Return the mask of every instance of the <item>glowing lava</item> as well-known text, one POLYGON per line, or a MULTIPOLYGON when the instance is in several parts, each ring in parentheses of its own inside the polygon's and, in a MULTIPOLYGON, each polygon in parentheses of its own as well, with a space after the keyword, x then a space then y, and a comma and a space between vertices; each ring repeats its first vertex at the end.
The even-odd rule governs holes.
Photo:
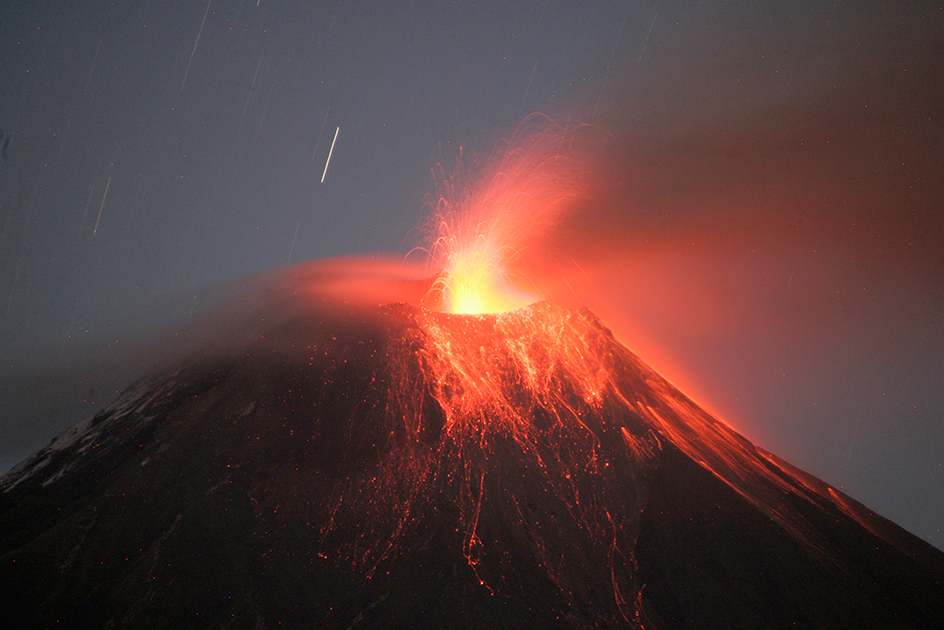
POLYGON ((457 314, 471 314, 494 313, 512 310, 525 306, 536 300, 518 291, 509 283, 501 257, 501 249, 489 238, 480 235, 468 245, 450 253, 443 277, 439 281, 439 288, 442 292, 445 310, 457 314))

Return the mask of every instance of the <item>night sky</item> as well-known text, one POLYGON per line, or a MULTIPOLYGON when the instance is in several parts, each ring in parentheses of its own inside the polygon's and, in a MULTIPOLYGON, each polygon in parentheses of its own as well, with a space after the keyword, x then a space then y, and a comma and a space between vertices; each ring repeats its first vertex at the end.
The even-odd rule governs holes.
POLYGON ((452 172, 461 150, 472 177, 532 113, 566 137, 569 129, 592 128, 601 138, 588 163, 596 184, 575 211, 561 214, 526 247, 534 293, 570 307, 589 306, 633 350, 750 440, 836 486, 940 548, 944 547, 944 76, 944 7, 932 3, 754 2, 401 2, 220 0, 168 3, 91 1, 82 3, 6 2, 0 12, 0 363, 0 469, 4 470, 113 399, 117 390, 153 366, 146 345, 248 282, 244 278, 314 259, 357 256, 350 269, 401 260, 422 241, 434 171, 452 172))

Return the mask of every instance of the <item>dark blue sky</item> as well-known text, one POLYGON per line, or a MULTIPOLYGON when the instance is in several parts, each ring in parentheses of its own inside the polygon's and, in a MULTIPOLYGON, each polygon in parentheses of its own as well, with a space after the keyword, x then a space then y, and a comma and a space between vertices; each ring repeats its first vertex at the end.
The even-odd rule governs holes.
POLYGON ((142 332, 186 317, 216 286, 299 261, 362 254, 402 257, 418 242, 433 168, 441 161, 449 171, 459 151, 487 157, 532 112, 543 112, 559 125, 595 124, 608 134, 598 190, 584 215, 565 217, 545 245, 573 290, 570 300, 594 308, 625 343, 757 443, 844 490, 939 547, 944 546, 944 258, 941 74, 944 9, 929 4, 901 3, 892 8, 825 2, 287 2, 283 1, 93 2, 7 2, 0 14, 0 128, 9 142, 0 165, 0 397, 0 456, 8 465, 45 445, 54 434, 108 401, 133 373, 113 362, 115 347, 131 347, 142 332), (325 180, 321 179, 335 130, 340 129, 325 180))

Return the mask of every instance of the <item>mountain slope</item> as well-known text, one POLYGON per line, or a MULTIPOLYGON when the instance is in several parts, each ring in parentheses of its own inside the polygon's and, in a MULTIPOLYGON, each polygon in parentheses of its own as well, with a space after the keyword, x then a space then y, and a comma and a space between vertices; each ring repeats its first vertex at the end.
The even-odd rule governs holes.
POLYGON ((814 478, 761 451, 690 401, 620 344, 593 315, 540 303, 510 313, 480 316, 446 315, 403 305, 348 310, 320 308, 258 332, 256 341, 209 352, 130 391, 108 410, 68 431, 4 479, 0 502, 0 596, 15 622, 34 627, 351 627, 552 628, 619 627, 931 627, 944 619, 944 555, 814 478))

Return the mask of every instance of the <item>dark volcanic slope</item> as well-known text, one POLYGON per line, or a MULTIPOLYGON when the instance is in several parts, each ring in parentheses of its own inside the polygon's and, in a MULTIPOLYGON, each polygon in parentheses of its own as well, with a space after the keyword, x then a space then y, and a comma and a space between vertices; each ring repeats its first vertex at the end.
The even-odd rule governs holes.
POLYGON ((243 349, 214 353, 129 392, 114 407, 67 432, 4 479, 0 502, 0 604, 10 627, 416 628, 757 627, 931 628, 944 624, 944 555, 817 480, 760 451, 696 406, 625 349, 588 312, 570 313, 544 303, 498 316, 448 316, 401 305, 343 313, 323 309, 282 324, 243 349))

